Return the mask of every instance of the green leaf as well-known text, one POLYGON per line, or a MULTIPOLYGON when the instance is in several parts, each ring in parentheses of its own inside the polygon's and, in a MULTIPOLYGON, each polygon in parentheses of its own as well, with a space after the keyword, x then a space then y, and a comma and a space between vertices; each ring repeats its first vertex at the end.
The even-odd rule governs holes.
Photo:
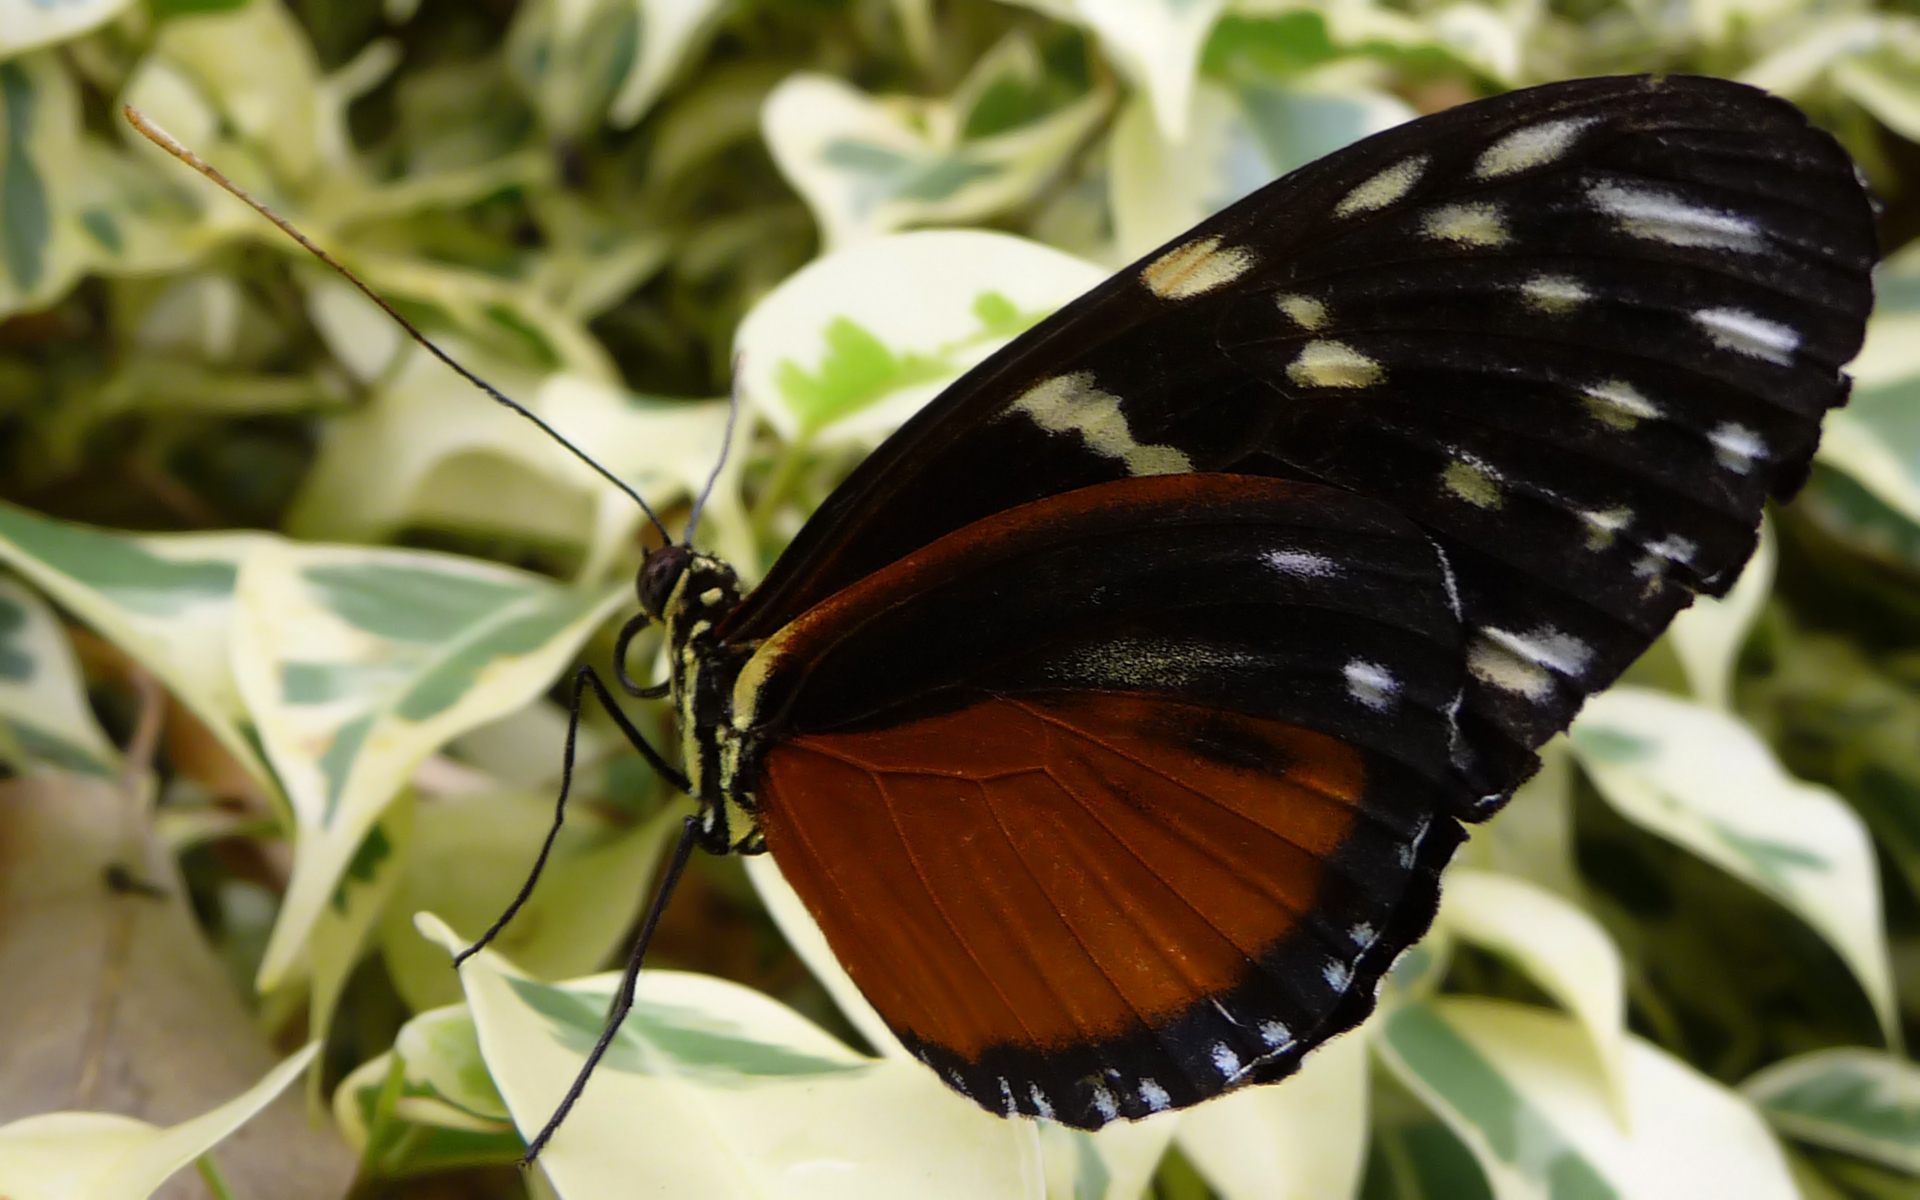
POLYGON ((1656 692, 1620 686, 1591 698, 1570 733, 1574 754, 1603 796, 1627 818, 1682 846, 1773 898, 1819 933, 1845 960, 1874 1008, 1889 1039, 1898 1039, 1893 988, 1880 907, 1877 865, 1869 836, 1856 814, 1828 790, 1791 779, 1750 729, 1729 716, 1656 692))
POLYGON ((42 1114, 0 1126, 0 1194, 25 1198, 83 1196, 90 1200, 144 1200, 181 1169, 213 1147, 266 1106, 312 1062, 321 1047, 312 1042, 269 1071, 256 1085, 227 1103, 165 1130, 138 1119, 108 1113, 66 1112, 42 1114))
POLYGON ((364 840, 421 761, 457 734, 519 707, 549 685, 583 639, 623 598, 622 591, 590 592, 561 587, 534 576, 448 556, 385 550, 278 545, 252 554, 241 573, 234 660, 239 682, 270 759, 287 790, 298 831, 292 880, 260 970, 264 988, 283 976, 364 840))
POLYGON ((104 777, 114 771, 120 756, 93 718, 71 646, 55 615, 37 596, 8 577, 0 576, 0 757, 20 771, 35 763, 104 777))
MULTIPOLYGON (((992 1117, 946 1088, 925 1068, 909 1061, 864 1059, 777 1002, 737 985, 698 975, 647 969, 638 976, 635 1013, 622 1028, 616 1053, 626 1069, 600 1071, 540 1159, 556 1190, 573 1200, 631 1195, 635 1178, 666 1194, 726 1198, 787 1194, 827 1186, 836 1197, 1019 1197, 1040 1200, 1041 1167, 1034 1125, 992 1117)), ((581 1066, 617 977, 603 975, 555 986, 530 983, 489 950, 463 963, 460 974, 490 1074, 523 1132, 543 1125, 581 1066)), ((421 931, 451 949, 459 940, 438 921, 422 916, 421 931)))
POLYGON ((891 429, 965 371, 1017 333, 1097 282, 1104 272, 1093 265, 1023 239, 974 231, 898 234, 815 261, 768 294, 742 322, 735 344, 743 359, 741 385, 745 396, 787 440, 861 440, 891 429))
POLYGON ((0 249, 4 249, 4 260, 16 288, 22 293, 34 293, 43 271, 51 233, 47 188, 34 158, 31 136, 35 126, 35 91, 33 81, 18 63, 0 62, 0 103, 4 104, 6 122, 4 156, 0 158, 0 249))
POLYGON ((1626 1055, 1628 1120, 1617 1122, 1602 1088, 1581 1067, 1583 1032, 1569 1018, 1513 1002, 1459 998, 1403 1007, 1386 1018, 1374 1042, 1388 1068, 1470 1147, 1498 1200, 1790 1200, 1798 1196, 1785 1161, 1760 1118, 1743 1099, 1638 1038, 1628 1038, 1626 1055))
POLYGON ((1902 1058, 1869 1050, 1846 1048, 1801 1055, 1768 1068, 1742 1083, 1742 1090, 1783 1133, 1810 1144, 1862 1157, 1920 1177, 1920 1068, 1902 1058))
POLYGON ((272 536, 252 533, 126 536, 48 520, 21 509, 0 505, 0 558, 54 600, 141 663, 208 725, 224 747, 272 793, 279 787, 252 743, 250 719, 233 678, 229 641, 235 579, 242 559, 260 548, 279 544, 272 536))

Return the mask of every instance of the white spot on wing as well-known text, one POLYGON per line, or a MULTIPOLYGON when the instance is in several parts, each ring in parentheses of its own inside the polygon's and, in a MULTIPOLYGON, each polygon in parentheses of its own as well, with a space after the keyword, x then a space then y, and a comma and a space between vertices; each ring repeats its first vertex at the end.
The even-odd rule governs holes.
POLYGON ((1263 1041, 1267 1046, 1275 1048, 1285 1047, 1294 1041, 1289 1029, 1282 1022, 1269 1020, 1261 1023, 1257 1029, 1263 1041))
POLYGON ((1695 311, 1693 319, 1720 348, 1781 365, 1790 365, 1800 344, 1799 334, 1785 325, 1739 309, 1714 308, 1695 311))
POLYGON ((1224 1041, 1214 1044, 1211 1053, 1211 1059, 1214 1066, 1223 1078, 1231 1079, 1239 1073, 1241 1065, 1236 1053, 1224 1041))
POLYGON ((1338 563, 1324 556, 1307 551, 1293 550, 1271 550, 1261 556, 1267 564, 1282 574, 1306 578, 1329 578, 1339 573, 1338 563))
POLYGON ((1003 1107, 1004 1115, 1011 1117, 1017 1114, 1018 1110, 1009 1082, 1002 1076, 997 1080, 1003 1107))
POLYGON ((1356 925, 1349 931, 1349 935, 1356 945, 1364 948, 1372 944, 1377 935, 1373 927, 1368 923, 1361 923, 1356 925))
POLYGON ((1509 239, 1498 207, 1488 202, 1442 206, 1425 215, 1422 224, 1423 230, 1429 237, 1466 246, 1492 247, 1505 243, 1509 239))
POLYGON ((1343 669, 1349 695, 1363 706, 1378 712, 1384 712, 1393 707, 1400 690, 1399 681, 1383 666, 1356 658, 1349 661, 1343 669))
POLYGON ((1323 975, 1329 986, 1338 992, 1345 992, 1351 981, 1351 970, 1347 964, 1338 960, 1328 959, 1323 968, 1323 975))
POLYGON ((1724 423, 1709 433, 1709 440, 1714 447, 1717 461, 1730 470, 1743 475, 1749 473, 1754 463, 1766 458, 1766 446, 1754 430, 1735 423, 1724 423))
POLYGON ((1093 453, 1123 461, 1132 476, 1190 473, 1194 467, 1185 453, 1172 446, 1137 444, 1121 409, 1119 398, 1096 387, 1091 372, 1078 372, 1049 379, 1031 388, 1012 403, 1011 410, 1027 414, 1042 429, 1052 433, 1076 433, 1093 453))
POLYGON ((1163 254, 1141 271, 1141 280, 1150 291, 1164 299, 1181 300, 1200 295, 1232 282, 1252 268, 1258 260, 1253 252, 1243 247, 1221 247, 1221 237, 1213 236, 1186 243, 1163 254))
POLYGON ((1389 167, 1352 190, 1334 209, 1335 217, 1346 217, 1383 208, 1403 198, 1418 181, 1425 169, 1428 161, 1425 155, 1404 160, 1389 167))
POLYGON ((971 1094, 964 1079, 958 1071, 950 1070, 947 1076, 953 1089, 961 1095, 971 1098, 971 1094))
POLYGON ((1593 652, 1583 641, 1545 625, 1526 634, 1484 626, 1469 647, 1468 668, 1474 676, 1490 686, 1535 701, 1545 700, 1553 691, 1552 673, 1577 679, 1591 662, 1593 652))
POLYGON ((1167 1110, 1171 1105, 1170 1095, 1153 1078, 1141 1078, 1139 1085, 1139 1095, 1146 1108, 1153 1113, 1167 1110))
POLYGON ((1609 380, 1583 388, 1588 410, 1601 422, 1622 431, 1630 430, 1642 420, 1659 418, 1662 414, 1661 410, 1630 384, 1620 380, 1609 380))
POLYGON ((1587 288, 1579 281, 1570 277, 1543 274, 1528 280, 1521 289, 1529 305, 1537 311, 1551 315, 1560 315, 1571 311, 1592 298, 1587 288))
POLYGON ((1095 1109, 1103 1119, 1111 1121, 1118 1116, 1119 1109, 1113 1093, 1104 1085, 1095 1083, 1092 1090, 1092 1100, 1095 1109))
POLYGON ((1052 1119, 1055 1114, 1049 1099, 1039 1088, 1036 1084, 1029 1084, 1029 1100, 1033 1105, 1037 1115, 1045 1119, 1052 1119))
POLYGON ((1518 655, 1567 677, 1577 677, 1592 663, 1593 650, 1579 639, 1549 626, 1542 626, 1524 635, 1492 627, 1483 627, 1480 634, 1518 655))
POLYGON ((1633 519, 1633 511, 1625 506, 1611 509, 1582 511, 1578 515, 1588 527, 1587 549, 1598 550, 1611 544, 1615 536, 1629 526, 1633 519))
POLYGON ((1378 362, 1340 342, 1325 340, 1316 340, 1306 344, 1287 369, 1288 377, 1301 386, 1329 388, 1353 388, 1369 386, 1378 382, 1384 377, 1384 370, 1378 362))
POLYGON ((1729 213, 1693 205, 1667 193, 1606 182, 1589 187, 1588 197, 1600 210, 1617 219, 1622 230, 1631 236, 1686 247, 1719 248, 1752 253, 1763 249, 1763 235, 1756 221, 1729 213))
POLYGON ((1596 116, 1549 121, 1517 130, 1505 136, 1484 151, 1476 163, 1475 174, 1483 180, 1532 169, 1555 161, 1566 153, 1581 131, 1598 121, 1596 116))

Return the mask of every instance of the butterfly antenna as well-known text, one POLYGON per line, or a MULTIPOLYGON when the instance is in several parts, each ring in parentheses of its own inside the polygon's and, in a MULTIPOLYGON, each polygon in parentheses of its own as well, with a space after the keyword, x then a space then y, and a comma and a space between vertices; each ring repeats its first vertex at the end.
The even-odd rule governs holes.
POLYGON ((718 460, 700 494, 693 505, 685 529, 683 543, 691 548, 693 536, 703 511, 729 456, 740 406, 743 353, 736 353, 732 361, 729 409, 723 444, 718 460))
POLYGON ((535 413, 504 394, 445 353, 357 275, 291 225, 129 104, 122 111, 132 126, 146 138, 256 211, 323 263, 338 273, 389 316, 421 347, 491 399, 531 422, 549 437, 629 497, 639 506, 669 545, 672 541, 664 524, 637 491, 581 450, 535 413))

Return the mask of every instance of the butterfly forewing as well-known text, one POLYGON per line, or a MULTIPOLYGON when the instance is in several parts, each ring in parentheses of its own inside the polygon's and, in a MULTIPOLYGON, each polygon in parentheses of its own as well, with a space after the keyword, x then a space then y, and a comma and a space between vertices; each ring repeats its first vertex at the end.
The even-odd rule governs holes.
POLYGON ((1765 496, 1798 484, 1816 441, 1820 414, 1846 396, 1840 367, 1859 347, 1875 247, 1868 203, 1843 152, 1790 106, 1735 83, 1678 77, 1585 80, 1533 89, 1430 117, 1364 141, 1273 184, 1118 275, 971 372, 872 456, 809 524, 728 630, 742 640, 766 636, 843 587, 956 528, 1026 501, 1114 478, 1191 471, 1268 472, 1322 481, 1386 500, 1430 532, 1455 571, 1470 679, 1461 776, 1491 804, 1531 769, 1530 749, 1567 723, 1585 695, 1611 681, 1698 590, 1722 591, 1750 551, 1765 496))

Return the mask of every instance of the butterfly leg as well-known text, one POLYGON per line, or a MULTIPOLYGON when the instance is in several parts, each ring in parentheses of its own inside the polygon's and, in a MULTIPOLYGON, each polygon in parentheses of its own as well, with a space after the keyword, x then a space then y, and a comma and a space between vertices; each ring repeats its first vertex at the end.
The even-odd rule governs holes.
POLYGON ((550 1118, 531 1142, 521 1160, 524 1165, 531 1165, 581 1095, 587 1082, 632 1008, 639 971, 667 904, 675 890, 696 842, 697 830, 696 817, 684 817, 682 833, 646 915, 616 992, 610 1004, 602 1032, 572 1084, 550 1118))
POLYGON ((633 638, 650 624, 652 619, 643 611, 627 621, 618 634, 613 653, 613 660, 616 677, 626 691, 637 698, 658 699, 667 695, 670 689, 670 681, 644 686, 638 684, 627 674, 626 663, 629 646, 633 638))
POLYGON ((456 967, 491 942, 511 920, 530 897, 545 866, 562 825, 573 779, 578 729, 586 689, 589 685, 629 742, 667 782, 682 792, 688 791, 688 780, 656 751, 615 702, 611 692, 591 667, 583 665, 576 672, 569 702, 569 719, 564 749, 562 777, 552 822, 536 858, 519 892, 493 924, 470 946, 454 958, 456 967))

